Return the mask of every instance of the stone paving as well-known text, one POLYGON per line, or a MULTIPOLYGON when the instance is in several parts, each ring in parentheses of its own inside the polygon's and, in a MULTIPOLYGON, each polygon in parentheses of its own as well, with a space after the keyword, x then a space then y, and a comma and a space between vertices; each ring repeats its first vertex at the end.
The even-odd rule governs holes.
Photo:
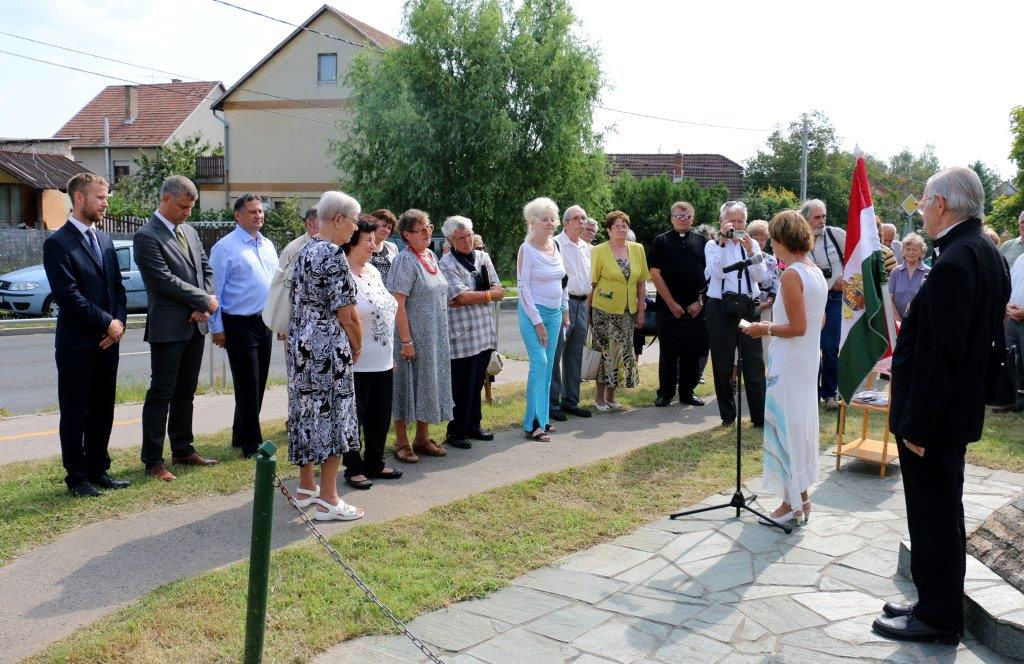
MULTIPOLYGON (((885 600, 914 600, 914 585, 896 574, 899 542, 907 537, 904 502, 898 466, 884 480, 878 477, 877 466, 848 461, 838 473, 833 455, 822 454, 819 481, 812 489, 813 514, 808 524, 789 535, 759 524, 749 513, 736 520, 734 510, 719 510, 676 520, 660 519, 624 536, 567 557, 515 580, 510 586, 483 599, 460 602, 414 619, 409 626, 446 664, 648 663, 652 664, 778 662, 848 663, 853 662, 1008 662, 968 635, 959 646, 895 643, 874 635, 869 626, 885 600)), ((1022 491, 1024 475, 968 466, 965 487, 965 510, 969 530, 1022 491)), ((428 661, 404 636, 363 637, 339 645, 314 659, 317 664, 349 663, 412 664, 428 661)), ((967 587, 980 590, 997 582, 987 567, 968 565, 967 587)), ((759 504, 770 511, 779 501, 762 494, 759 504)), ((703 502, 709 505, 724 502, 720 494, 703 502)), ((755 479, 746 488, 756 494, 761 484, 755 479)))

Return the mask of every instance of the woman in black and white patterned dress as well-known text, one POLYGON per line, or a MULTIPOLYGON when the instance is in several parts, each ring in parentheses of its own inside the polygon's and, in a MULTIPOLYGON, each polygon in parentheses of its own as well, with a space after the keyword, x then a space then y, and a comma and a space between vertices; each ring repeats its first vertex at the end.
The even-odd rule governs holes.
POLYGON ((301 467, 296 501, 301 507, 316 504, 316 520, 354 520, 363 517, 363 510, 347 504, 338 496, 336 481, 341 458, 344 454, 360 448, 353 374, 353 366, 361 353, 362 331, 356 310, 356 287, 341 247, 355 231, 359 205, 353 198, 337 191, 328 191, 321 197, 318 207, 320 230, 303 248, 295 262, 293 277, 293 311, 287 345, 289 461, 301 467), (321 487, 314 482, 314 463, 321 466, 321 487))

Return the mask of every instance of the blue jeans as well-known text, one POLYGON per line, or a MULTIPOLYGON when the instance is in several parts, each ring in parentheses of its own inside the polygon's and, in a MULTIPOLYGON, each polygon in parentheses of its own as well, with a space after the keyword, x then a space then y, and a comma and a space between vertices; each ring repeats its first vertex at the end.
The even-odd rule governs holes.
POLYGON ((825 313, 825 324, 820 337, 821 359, 819 373, 819 398, 824 399, 832 398, 836 396, 838 380, 838 360, 842 315, 842 291, 828 291, 825 313))
POLYGON ((533 432, 535 425, 544 428, 549 423, 549 398, 555 354, 561 329, 563 314, 561 308, 553 308, 542 305, 536 305, 547 332, 547 346, 541 345, 536 328, 520 306, 518 313, 519 326, 529 358, 529 368, 526 392, 526 406, 523 428, 528 432, 533 432))

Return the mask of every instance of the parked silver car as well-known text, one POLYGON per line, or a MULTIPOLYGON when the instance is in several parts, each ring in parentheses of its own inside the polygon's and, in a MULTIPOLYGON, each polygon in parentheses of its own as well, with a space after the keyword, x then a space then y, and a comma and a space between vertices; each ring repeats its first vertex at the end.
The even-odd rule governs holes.
MULTIPOLYGON (((52 297, 50 288, 43 265, 36 265, 0 275, 0 309, 24 315, 56 317, 59 307, 52 297)), ((127 310, 145 310, 147 306, 147 297, 143 281, 134 260, 134 250, 131 240, 115 240, 114 244, 122 279, 127 293, 127 310)))

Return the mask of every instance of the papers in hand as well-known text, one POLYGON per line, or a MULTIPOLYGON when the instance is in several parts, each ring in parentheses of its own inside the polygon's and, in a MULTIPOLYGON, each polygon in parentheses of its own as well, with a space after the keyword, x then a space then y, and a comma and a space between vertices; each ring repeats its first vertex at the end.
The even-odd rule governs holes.
POLYGON ((887 406, 889 397, 887 393, 873 390, 866 390, 856 393, 853 397, 852 401, 871 405, 882 406, 887 406))

